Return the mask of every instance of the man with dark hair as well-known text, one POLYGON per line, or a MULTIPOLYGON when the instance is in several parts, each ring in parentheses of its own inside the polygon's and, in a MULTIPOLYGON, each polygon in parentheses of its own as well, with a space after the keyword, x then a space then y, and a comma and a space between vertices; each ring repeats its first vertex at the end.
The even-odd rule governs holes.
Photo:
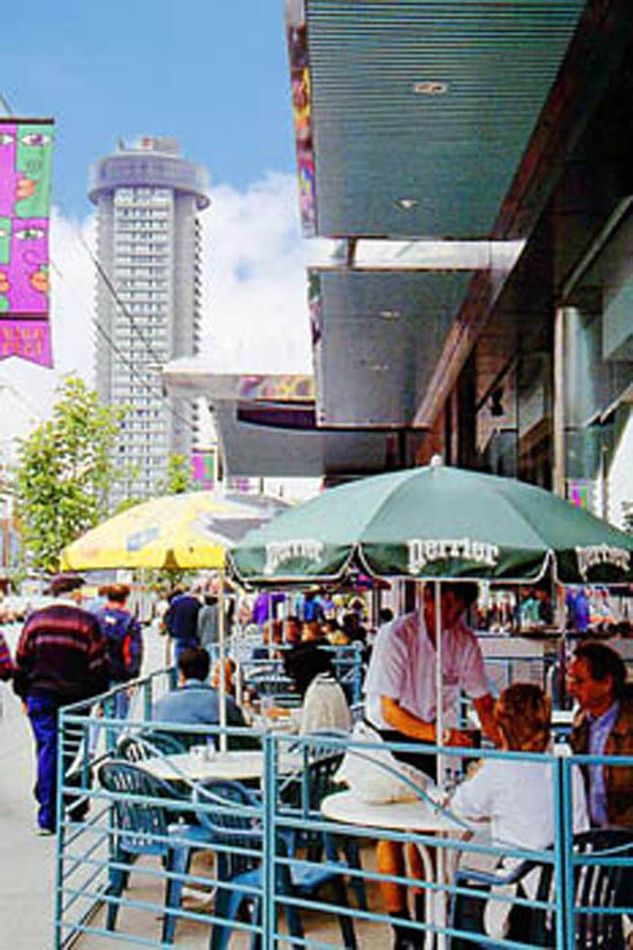
MULTIPOLYGON (((388 740, 403 741, 414 739, 433 744, 440 740, 445 744, 468 745, 470 739, 456 728, 457 704, 460 689, 465 691, 472 699, 484 729, 494 735, 496 731, 492 722, 493 702, 484 668, 483 659, 477 639, 462 621, 463 613, 477 600, 476 584, 456 582, 441 584, 441 613, 443 629, 443 655, 445 736, 436 736, 436 680, 435 673, 437 640, 434 584, 425 584, 423 608, 381 628, 376 639, 365 686, 368 719, 388 740)), ((428 768, 434 772, 434 754, 425 754, 428 768)))
MULTIPOLYGON (((441 631, 436 630, 435 585, 425 584, 423 608, 380 628, 375 640, 365 685, 367 719, 388 742, 420 742, 419 752, 394 753, 395 757, 410 763, 435 778, 436 772, 436 754, 430 746, 434 744, 464 746, 472 744, 469 736, 457 727, 459 693, 462 689, 472 700, 484 731, 494 739, 498 734, 492 718, 494 706, 487 679, 479 642, 462 620, 465 612, 477 599, 477 584, 459 582, 441 584, 441 631), (444 735, 437 735, 437 694, 436 683, 437 639, 442 634, 442 652, 444 735)), ((400 884, 383 881, 380 889, 387 912, 393 919, 396 950, 412 950, 419 945, 419 933, 408 926, 409 916, 405 888, 400 884)), ((380 840, 377 852, 378 870, 384 874, 405 876, 404 847, 396 842, 380 840)), ((413 848, 410 855, 414 874, 422 876, 422 866, 413 848)))
MULTIPOLYGON (((210 667, 210 657, 206 649, 199 647, 184 649, 178 657, 178 688, 170 692, 156 703, 152 718, 156 721, 181 724, 210 725, 218 725, 220 720, 220 702, 219 691, 208 683, 210 667)), ((246 725, 242 712, 231 696, 226 695, 227 725, 243 727, 246 725)))
POLYGON ((174 657, 177 663, 180 654, 183 650, 199 646, 198 627, 198 615, 201 609, 201 602, 193 592, 187 592, 177 588, 170 598, 170 604, 165 614, 164 621, 167 632, 174 642, 174 657))
MULTIPOLYGON (((62 574, 52 578, 49 591, 57 600, 31 614, 24 625, 15 656, 14 690, 23 701, 35 736, 37 755, 37 781, 35 793, 39 805, 38 822, 40 834, 52 834, 55 829, 56 788, 58 733, 57 713, 61 707, 87 699, 108 689, 109 669, 106 639, 95 616, 79 606, 83 579, 76 575, 62 574)), ((73 759, 76 749, 64 749, 70 754, 64 758, 73 759)))
MULTIPOLYGON (((623 660, 615 650, 603 643, 589 642, 578 645, 568 673, 568 690, 580 707, 569 739, 576 754, 633 756, 633 692, 626 682, 626 668, 623 660)), ((590 816, 593 825, 600 827, 610 825, 633 827, 633 766, 601 765, 583 766, 590 816)))
POLYGON ((283 634, 283 644, 289 647, 293 647, 301 641, 301 624, 299 618, 295 615, 289 615, 284 619, 282 628, 283 634))

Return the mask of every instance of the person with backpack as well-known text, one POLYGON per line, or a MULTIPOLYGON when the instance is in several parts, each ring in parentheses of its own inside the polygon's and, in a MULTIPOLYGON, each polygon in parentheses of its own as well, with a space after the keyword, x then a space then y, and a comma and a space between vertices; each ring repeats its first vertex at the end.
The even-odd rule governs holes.
MULTIPOLYGON (((102 632, 106 638, 110 672, 110 688, 123 684, 137 677, 140 672, 143 650, 141 629, 139 621, 126 607, 131 588, 124 584, 113 584, 105 589, 107 600, 104 606, 97 610, 95 614, 102 632)), ((127 691, 122 690, 115 696, 114 718, 126 718, 129 710, 130 697, 127 691)))

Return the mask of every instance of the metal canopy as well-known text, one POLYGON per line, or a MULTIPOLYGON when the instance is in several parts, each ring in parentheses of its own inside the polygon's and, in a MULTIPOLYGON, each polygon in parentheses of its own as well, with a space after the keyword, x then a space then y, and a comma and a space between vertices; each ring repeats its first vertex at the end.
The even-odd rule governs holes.
POLYGON ((399 458, 411 465, 415 440, 403 450, 393 442, 394 435, 382 429, 377 431, 306 429, 279 428, 274 425, 254 425, 240 420, 236 402, 222 401, 215 403, 215 411, 226 468, 229 475, 251 475, 277 477, 296 477, 338 475, 343 471, 349 476, 360 476, 383 471, 393 464, 399 452, 404 452, 399 458))
POLYGON ((445 237, 488 236, 554 82, 586 0, 353 0, 305 0, 305 25, 289 32, 300 172, 303 178, 302 208, 305 232, 330 236, 445 237))
POLYGON ((407 426, 412 423, 416 406, 442 350, 446 334, 467 288, 472 272, 441 272, 357 271, 344 269, 315 269, 310 271, 311 298, 317 390, 317 419, 319 425, 348 427, 407 426))

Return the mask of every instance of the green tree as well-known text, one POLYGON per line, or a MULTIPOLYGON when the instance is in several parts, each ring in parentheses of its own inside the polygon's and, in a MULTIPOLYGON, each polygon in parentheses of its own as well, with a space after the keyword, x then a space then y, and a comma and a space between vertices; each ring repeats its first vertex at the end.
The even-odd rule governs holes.
POLYGON ((157 494, 179 494, 189 492, 194 489, 190 460, 185 455, 173 453, 168 456, 168 465, 166 478, 157 485, 157 494))
POLYGON ((21 443, 13 484, 22 531, 25 550, 33 566, 50 571, 56 571, 61 550, 86 530, 94 526, 108 514, 108 492, 117 476, 111 453, 126 411, 125 407, 101 406, 97 393, 89 389, 81 379, 68 376, 57 390, 58 397, 51 418, 39 426, 21 443))

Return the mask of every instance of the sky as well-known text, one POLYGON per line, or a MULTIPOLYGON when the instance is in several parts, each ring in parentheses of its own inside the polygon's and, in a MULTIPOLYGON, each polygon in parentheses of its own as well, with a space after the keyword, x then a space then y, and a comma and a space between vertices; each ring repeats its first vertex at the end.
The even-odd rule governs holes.
POLYGON ((1 94, 14 115, 53 116, 56 126, 51 236, 52 272, 52 319, 55 372, 11 359, 0 362, 0 382, 22 390, 46 412, 61 373, 76 372, 93 381, 94 309, 94 270, 79 234, 94 242, 94 212, 86 194, 89 165, 115 150, 118 140, 131 141, 143 134, 176 136, 184 156, 205 166, 210 174, 212 206, 203 215, 203 353, 223 372, 305 372, 311 369, 306 296, 305 264, 324 259, 324 244, 303 240, 300 235, 283 0, 111 0, 106 5, 83 0, 32 0, 12 7, 10 21, 0 34, 1 94))

